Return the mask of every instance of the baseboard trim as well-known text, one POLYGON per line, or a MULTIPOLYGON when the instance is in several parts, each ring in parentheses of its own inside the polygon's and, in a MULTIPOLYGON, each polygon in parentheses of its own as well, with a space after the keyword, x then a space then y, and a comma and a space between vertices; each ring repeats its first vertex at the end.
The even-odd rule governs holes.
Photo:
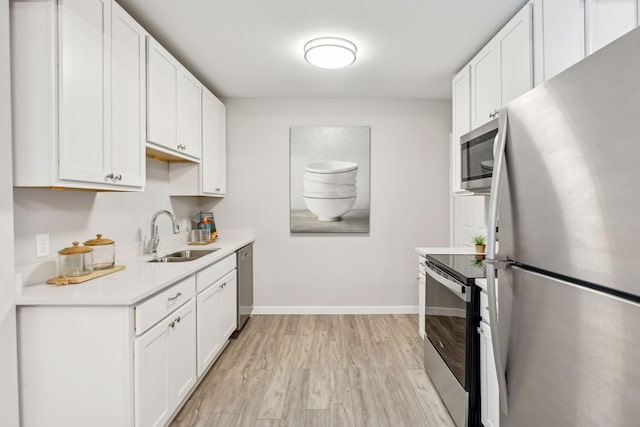
POLYGON ((255 315, 280 314, 284 315, 289 314, 418 314, 418 306, 254 306, 252 314, 255 315))

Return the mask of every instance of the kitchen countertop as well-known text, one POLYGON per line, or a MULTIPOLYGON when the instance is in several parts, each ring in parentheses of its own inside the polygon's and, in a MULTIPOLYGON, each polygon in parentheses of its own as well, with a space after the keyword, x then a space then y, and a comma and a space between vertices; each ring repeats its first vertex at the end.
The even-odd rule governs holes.
POLYGON ((415 250, 417 254, 424 257, 427 254, 474 254, 475 252, 474 248, 468 247, 416 247, 415 250))
POLYGON ((27 285, 23 289, 23 293, 16 298, 16 306, 43 305, 92 305, 96 306, 117 305, 133 305, 182 279, 191 275, 205 267, 222 259, 255 240, 253 232, 249 230, 234 230, 234 233, 227 233, 214 244, 203 246, 188 246, 186 243, 163 249, 158 255, 159 257, 179 250, 204 250, 221 248, 213 253, 192 261, 172 263, 149 263, 151 255, 136 256, 117 261, 117 265, 125 265, 127 269, 78 284, 61 286, 42 284, 27 285))

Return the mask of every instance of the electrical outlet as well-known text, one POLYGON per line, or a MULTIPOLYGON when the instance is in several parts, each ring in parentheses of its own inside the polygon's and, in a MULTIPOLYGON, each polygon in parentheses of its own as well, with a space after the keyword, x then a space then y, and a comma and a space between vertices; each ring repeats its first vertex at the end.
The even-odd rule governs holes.
POLYGON ((36 257, 44 257, 50 255, 50 239, 49 234, 36 234, 36 257))

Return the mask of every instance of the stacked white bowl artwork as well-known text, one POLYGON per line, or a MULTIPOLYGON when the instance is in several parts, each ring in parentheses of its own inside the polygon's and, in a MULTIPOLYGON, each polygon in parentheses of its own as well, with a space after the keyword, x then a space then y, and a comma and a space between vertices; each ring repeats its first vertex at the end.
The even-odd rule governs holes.
POLYGON ((305 204, 310 211, 317 216, 319 221, 341 221, 343 216, 351 210, 355 203, 357 192, 356 181, 358 169, 358 163, 340 161, 323 161, 308 164, 305 168, 303 185, 304 189, 303 196, 305 204))

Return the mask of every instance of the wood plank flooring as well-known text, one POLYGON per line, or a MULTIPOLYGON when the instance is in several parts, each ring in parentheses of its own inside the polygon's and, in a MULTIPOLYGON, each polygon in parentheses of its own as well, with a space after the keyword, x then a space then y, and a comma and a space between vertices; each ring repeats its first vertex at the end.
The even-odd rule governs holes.
POLYGON ((366 426, 393 427, 445 427, 454 425, 422 365, 422 341, 417 332, 417 315, 271 315, 252 317, 236 340, 232 340, 172 423, 172 427, 218 426, 281 427, 362 427, 366 426))

